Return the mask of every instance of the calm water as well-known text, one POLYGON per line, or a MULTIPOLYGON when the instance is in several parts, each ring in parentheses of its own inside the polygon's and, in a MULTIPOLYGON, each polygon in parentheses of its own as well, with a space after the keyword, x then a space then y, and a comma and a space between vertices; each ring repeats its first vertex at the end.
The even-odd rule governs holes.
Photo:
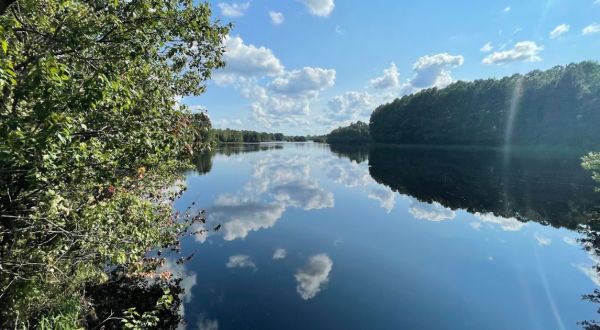
POLYGON ((572 229, 585 220, 585 213, 600 204, 600 194, 594 193, 590 174, 580 168, 579 153, 519 151, 509 153, 490 150, 404 148, 332 147, 308 143, 232 147, 198 159, 198 170, 187 175, 188 190, 175 206, 183 210, 193 203, 207 210, 209 229, 221 223, 220 231, 194 235, 182 243, 183 255, 194 253, 194 258, 182 265, 171 264, 172 270, 184 275, 183 285, 186 290, 184 313, 188 329, 576 329, 578 321, 596 318, 597 306, 580 298, 592 292, 600 282, 593 275, 594 259, 575 242, 579 235, 572 229))

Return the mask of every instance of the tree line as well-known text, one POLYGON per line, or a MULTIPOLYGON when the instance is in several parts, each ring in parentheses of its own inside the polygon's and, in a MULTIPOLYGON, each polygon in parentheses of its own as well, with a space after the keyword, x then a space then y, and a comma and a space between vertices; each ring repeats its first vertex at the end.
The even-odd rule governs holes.
POLYGON ((344 127, 340 127, 333 130, 328 134, 325 137, 326 142, 332 144, 357 143, 367 143, 371 141, 369 130, 369 125, 361 121, 357 121, 356 123, 352 123, 348 126, 344 127))
POLYGON ((525 145, 567 146, 592 149, 600 145, 600 97, 600 65, 596 62, 587 61, 581 63, 555 67, 546 71, 535 70, 524 75, 518 74, 500 79, 477 80, 470 82, 458 81, 443 89, 429 88, 378 107, 371 115, 369 127, 372 141, 380 143, 449 145, 484 145, 488 146, 525 145))
POLYGON ((260 132, 248 130, 218 129, 211 129, 210 139, 218 143, 249 143, 272 142, 304 142, 308 141, 306 136, 287 136, 281 133, 274 133, 260 132))

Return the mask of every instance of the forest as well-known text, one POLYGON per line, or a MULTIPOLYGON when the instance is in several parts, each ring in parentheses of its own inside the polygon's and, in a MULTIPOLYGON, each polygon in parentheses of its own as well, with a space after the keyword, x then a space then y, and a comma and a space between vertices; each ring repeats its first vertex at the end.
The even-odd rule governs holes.
POLYGON ((369 125, 361 121, 357 121, 356 123, 352 123, 348 126, 336 128, 326 135, 325 139, 327 143, 332 144, 355 143, 367 143, 371 141, 369 131, 369 125))
POLYGON ((379 106, 371 115, 369 127, 372 140, 377 143, 447 145, 474 145, 497 146, 511 145, 562 146, 596 150, 600 145, 600 110, 600 63, 588 61, 564 66, 558 66, 546 71, 533 71, 524 75, 518 74, 500 79, 477 80, 470 82, 458 81, 443 89, 431 88, 395 100, 391 103, 379 106))
POLYGON ((260 132, 248 130, 218 129, 212 129, 210 135, 210 140, 219 143, 249 143, 272 142, 303 142, 307 141, 307 138, 303 136, 286 136, 281 133, 274 133, 260 132))

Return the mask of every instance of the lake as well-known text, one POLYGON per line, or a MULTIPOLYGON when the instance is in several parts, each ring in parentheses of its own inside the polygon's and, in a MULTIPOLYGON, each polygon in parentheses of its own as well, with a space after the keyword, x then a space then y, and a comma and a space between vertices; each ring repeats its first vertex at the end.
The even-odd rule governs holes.
POLYGON ((167 267, 183 278, 185 329, 578 329, 577 322, 596 318, 598 306, 582 299, 582 295, 592 293, 600 282, 593 268, 596 259, 580 247, 576 228, 600 202, 600 193, 595 193, 591 174, 580 167, 581 153, 565 151, 515 150, 510 151, 479 148, 455 148, 336 146, 309 143, 226 146, 215 153, 198 157, 196 170, 186 174, 187 191, 176 202, 176 209, 184 210, 191 206, 206 209, 208 232, 198 232, 182 241, 182 255, 194 255, 190 261, 180 264, 169 262, 167 267))

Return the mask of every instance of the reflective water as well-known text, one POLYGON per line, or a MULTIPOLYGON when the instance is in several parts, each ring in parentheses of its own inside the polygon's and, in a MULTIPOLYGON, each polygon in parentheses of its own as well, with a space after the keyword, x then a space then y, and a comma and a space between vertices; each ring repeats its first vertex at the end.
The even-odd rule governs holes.
POLYGON ((592 269, 595 260, 577 244, 578 234, 573 230, 600 201, 589 174, 581 169, 578 153, 522 150, 509 153, 487 149, 383 147, 336 147, 309 143, 252 145, 233 147, 197 158, 198 170, 187 174, 188 190, 175 206, 183 210, 192 204, 207 209, 207 230, 221 224, 219 231, 199 232, 182 243, 183 255, 195 254, 189 262, 179 265, 172 263, 173 270, 185 276, 182 284, 186 290, 184 313, 188 329, 577 329, 577 321, 596 318, 597 306, 581 299, 582 295, 592 292, 600 282, 592 269))

